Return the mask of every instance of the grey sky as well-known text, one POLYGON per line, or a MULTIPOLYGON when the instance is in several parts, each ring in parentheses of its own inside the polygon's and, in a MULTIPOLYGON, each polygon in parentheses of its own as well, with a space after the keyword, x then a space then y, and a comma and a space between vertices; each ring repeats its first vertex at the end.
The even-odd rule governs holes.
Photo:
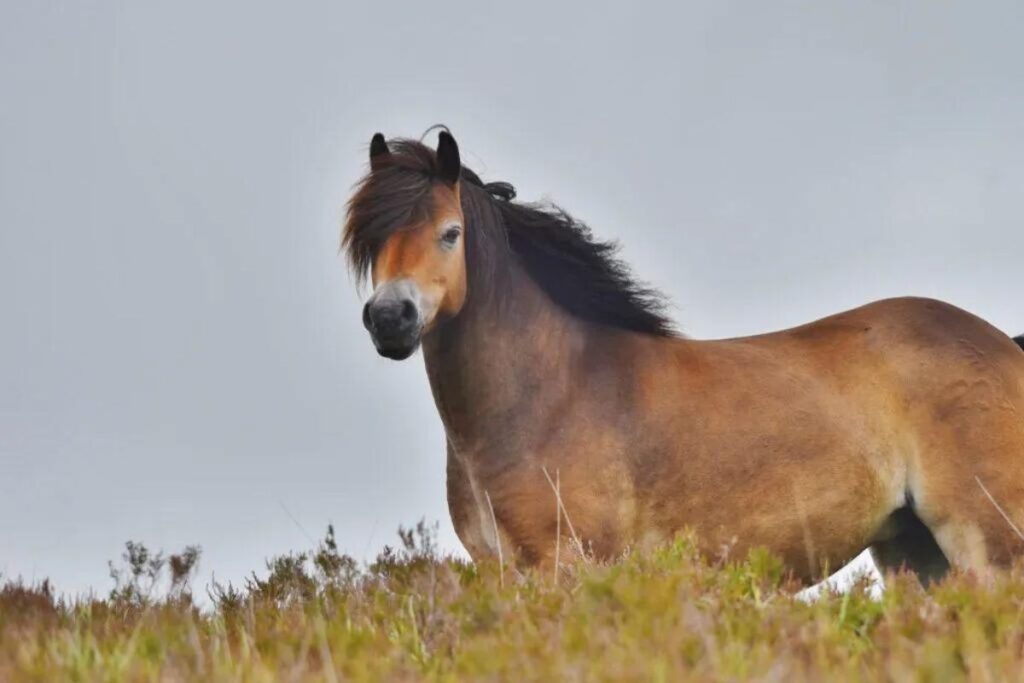
POLYGON ((51 578, 66 590, 107 589, 106 564, 130 537, 170 550, 195 542, 204 546, 203 575, 236 580, 271 554, 306 547, 333 520, 343 549, 363 558, 393 539, 398 524, 440 519, 444 546, 457 547, 444 504, 444 443, 419 356, 400 365, 377 358, 359 322, 359 299, 336 251, 343 204, 362 170, 371 133, 416 136, 432 123, 449 124, 467 162, 486 178, 512 181, 524 199, 554 198, 605 237, 619 237, 636 272, 672 296, 682 328, 695 337, 731 336, 785 327, 884 296, 914 293, 945 298, 1014 333, 1024 332, 1024 208, 1024 7, 1018 2, 709 2, 681 3, 481 3, 313 2, 259 7, 247 2, 4 2, 0 15, 0 573, 51 578))

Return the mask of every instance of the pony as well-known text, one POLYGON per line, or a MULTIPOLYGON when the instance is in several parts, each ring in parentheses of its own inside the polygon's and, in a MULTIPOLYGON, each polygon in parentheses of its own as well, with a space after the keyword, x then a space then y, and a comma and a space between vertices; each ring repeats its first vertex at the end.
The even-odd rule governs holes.
POLYGON ((1017 529, 1024 506, 1024 336, 1014 340, 985 321, 946 302, 908 297, 878 301, 787 330, 741 338, 696 341, 679 333, 667 316, 664 297, 636 281, 611 244, 594 238, 587 226, 556 206, 518 202, 509 183, 485 181, 461 163, 458 144, 445 128, 434 150, 418 141, 372 136, 368 169, 348 204, 341 245, 359 281, 369 276, 373 289, 362 310, 363 322, 379 355, 401 361, 421 347, 432 394, 447 437, 447 499, 455 531, 474 561, 496 557, 520 567, 552 568, 587 557, 611 561, 627 550, 651 548, 689 530, 706 553, 764 547, 781 559, 792 576, 809 584, 868 548, 882 571, 906 568, 927 584, 955 568, 986 574, 1024 554, 1024 537, 1017 529))

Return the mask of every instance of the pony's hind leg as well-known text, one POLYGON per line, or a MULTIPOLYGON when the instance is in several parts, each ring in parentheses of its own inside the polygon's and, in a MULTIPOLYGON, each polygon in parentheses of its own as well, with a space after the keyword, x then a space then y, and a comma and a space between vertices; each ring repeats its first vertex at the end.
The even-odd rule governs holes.
POLYGON ((925 587, 942 578, 950 570, 950 565, 931 532, 917 516, 910 506, 895 511, 891 516, 889 522, 894 530, 894 535, 874 542, 870 547, 871 556, 882 574, 904 570, 912 572, 925 587))
POLYGON ((952 321, 950 332, 958 335, 954 353, 944 350, 945 369, 934 367, 935 383, 922 383, 928 391, 909 403, 922 419, 916 455, 909 460, 907 486, 914 509, 952 566, 987 578, 994 569, 1008 567, 1024 553, 1024 451, 1024 355, 1001 334, 992 335, 952 321))
POLYGON ((978 459, 968 463, 961 461, 954 478, 950 472, 934 472, 916 509, 918 515, 951 565, 959 569, 970 571, 983 579, 989 578, 993 569, 1009 567, 1015 559, 1024 556, 1024 540, 1019 527, 1024 517, 1024 480, 1016 463, 993 458, 989 460, 978 459), (1002 470, 996 469, 995 465, 1002 465, 1002 470))

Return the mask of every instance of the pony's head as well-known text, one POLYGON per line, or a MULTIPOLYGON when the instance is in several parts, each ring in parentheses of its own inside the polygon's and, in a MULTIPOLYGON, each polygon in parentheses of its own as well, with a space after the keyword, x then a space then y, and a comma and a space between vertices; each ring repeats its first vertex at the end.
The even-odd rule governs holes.
POLYGON ((401 360, 414 353, 423 336, 472 305, 495 311, 516 294, 516 283, 528 277, 556 307, 588 323, 659 336, 675 335, 660 294, 633 279, 626 265, 615 258, 616 244, 595 240, 586 226, 556 206, 516 203, 514 187, 505 182, 484 182, 471 170, 461 165, 458 147, 451 134, 442 131, 436 151, 417 141, 374 136, 370 145, 370 172, 361 180, 350 203, 342 241, 354 272, 361 281, 369 273, 374 289, 363 310, 363 320, 380 355, 401 360))
POLYGON ((441 131, 436 152, 420 145, 397 141, 401 148, 392 150, 379 132, 370 143, 370 171, 351 200, 343 240, 358 277, 363 278, 368 270, 374 290, 363 308, 363 321, 380 355, 397 360, 407 358, 416 350, 423 335, 440 321, 456 315, 464 304, 467 292, 465 244, 465 221, 460 199, 460 157, 457 143, 447 131, 441 131))

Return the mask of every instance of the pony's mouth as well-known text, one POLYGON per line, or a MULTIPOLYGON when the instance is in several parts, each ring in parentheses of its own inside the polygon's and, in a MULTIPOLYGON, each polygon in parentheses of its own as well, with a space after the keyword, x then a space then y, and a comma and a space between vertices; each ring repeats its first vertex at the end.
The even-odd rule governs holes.
POLYGON ((375 348, 382 357, 398 361, 404 360, 411 356, 418 349, 420 342, 420 335, 418 330, 415 334, 407 335, 400 339, 396 339, 382 338, 376 335, 371 335, 375 348))

